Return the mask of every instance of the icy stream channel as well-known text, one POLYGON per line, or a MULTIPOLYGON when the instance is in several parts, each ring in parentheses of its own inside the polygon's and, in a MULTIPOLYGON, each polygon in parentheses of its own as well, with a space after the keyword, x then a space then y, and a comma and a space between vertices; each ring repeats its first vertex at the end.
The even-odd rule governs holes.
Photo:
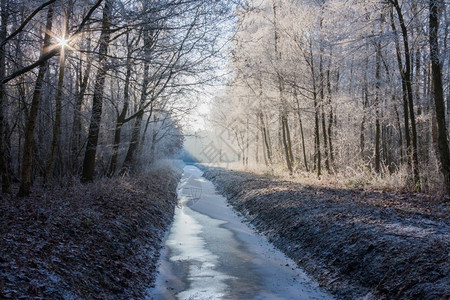
POLYGON ((150 291, 149 299, 318 299, 333 299, 330 295, 321 290, 315 283, 308 278, 302 270, 297 268, 295 263, 273 247, 265 238, 255 233, 228 205, 225 198, 217 194, 212 183, 202 177, 202 171, 193 166, 185 166, 183 176, 178 187, 179 206, 176 210, 173 224, 166 241, 161 257, 156 287, 150 291))

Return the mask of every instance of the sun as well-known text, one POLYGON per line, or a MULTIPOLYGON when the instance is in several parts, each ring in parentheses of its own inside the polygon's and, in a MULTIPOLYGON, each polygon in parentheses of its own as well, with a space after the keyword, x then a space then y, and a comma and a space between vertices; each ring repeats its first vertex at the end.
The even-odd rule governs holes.
POLYGON ((69 44, 69 39, 67 39, 63 37, 60 37, 56 38, 58 42, 58 45, 61 47, 67 47, 69 46, 68 42, 69 44))

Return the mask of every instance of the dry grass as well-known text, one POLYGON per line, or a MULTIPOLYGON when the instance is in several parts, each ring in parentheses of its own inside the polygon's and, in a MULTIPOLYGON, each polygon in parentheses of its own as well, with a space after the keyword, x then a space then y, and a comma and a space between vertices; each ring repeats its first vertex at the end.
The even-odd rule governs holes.
POLYGON ((375 191, 381 191, 402 193, 409 192, 421 192, 432 196, 436 198, 440 198, 444 197, 443 178, 440 173, 435 172, 437 168, 423 168, 421 176, 421 186, 414 186, 411 177, 411 173, 406 165, 400 166, 396 172, 390 173, 385 169, 382 174, 378 174, 364 166, 356 167, 347 167, 339 169, 339 172, 327 174, 326 172, 319 177, 314 173, 301 170, 295 171, 293 175, 289 175, 287 169, 282 165, 264 166, 266 165, 251 165, 245 166, 241 163, 237 162, 232 163, 226 163, 204 164, 205 166, 220 167, 237 171, 251 172, 256 174, 275 177, 284 180, 289 180, 308 185, 333 188, 353 189, 357 190, 361 189, 375 191))

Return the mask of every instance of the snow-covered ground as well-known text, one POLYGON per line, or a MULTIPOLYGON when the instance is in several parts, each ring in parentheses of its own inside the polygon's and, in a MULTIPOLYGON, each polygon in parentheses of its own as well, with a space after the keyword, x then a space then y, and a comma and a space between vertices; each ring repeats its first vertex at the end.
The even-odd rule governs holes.
POLYGON ((156 299, 332 299, 330 295, 321 290, 317 285, 308 278, 302 270, 297 268, 295 263, 267 242, 265 238, 255 233, 230 207, 223 196, 218 195, 212 183, 201 177, 203 172, 193 166, 185 166, 183 177, 178 188, 179 206, 176 210, 174 222, 165 244, 165 249, 161 256, 160 273, 149 298, 156 299))

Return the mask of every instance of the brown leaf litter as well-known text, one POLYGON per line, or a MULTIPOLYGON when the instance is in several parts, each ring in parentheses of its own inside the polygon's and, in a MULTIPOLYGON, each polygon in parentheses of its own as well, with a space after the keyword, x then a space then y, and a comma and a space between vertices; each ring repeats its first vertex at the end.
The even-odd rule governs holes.
POLYGON ((3 195, 0 204, 0 298, 13 299, 119 299, 143 298, 154 280, 159 250, 164 232, 173 218, 174 208, 176 204, 176 187, 181 171, 166 168, 152 171, 146 175, 102 180, 86 185, 77 184, 71 187, 48 190, 38 188, 31 197, 21 198, 3 195))

